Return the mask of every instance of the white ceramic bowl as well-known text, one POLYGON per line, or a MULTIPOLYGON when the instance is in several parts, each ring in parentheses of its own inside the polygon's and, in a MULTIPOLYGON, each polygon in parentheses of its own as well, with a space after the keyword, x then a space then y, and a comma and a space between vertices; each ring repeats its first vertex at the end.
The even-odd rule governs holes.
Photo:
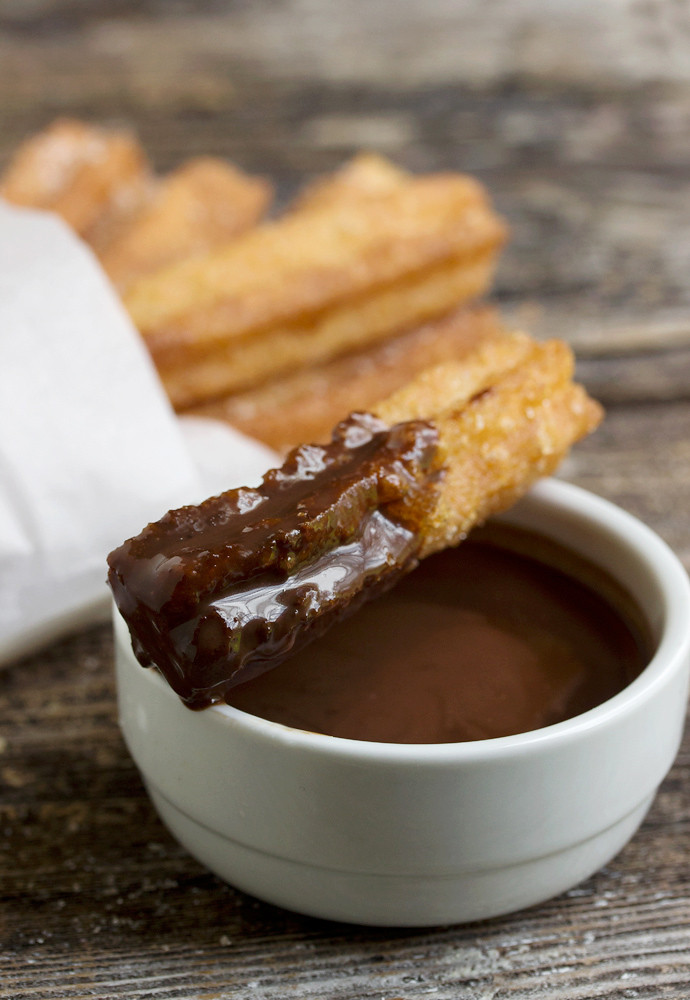
POLYGON ((372 925, 407 926, 467 921, 505 913, 542 901, 572 887, 614 857, 636 830, 677 753, 685 715, 690 654, 690 587, 685 571, 667 546, 641 523, 613 505, 578 488, 551 479, 540 484, 504 518, 555 539, 605 569, 626 586, 648 618, 656 648, 652 661, 636 680, 609 701, 569 721, 524 734, 471 743, 407 745, 352 741, 291 729, 221 705, 197 713, 186 709, 156 671, 143 669, 133 657, 126 628, 116 614, 116 655, 122 731, 159 813, 173 834, 194 856, 227 881, 259 898, 310 915, 372 925))

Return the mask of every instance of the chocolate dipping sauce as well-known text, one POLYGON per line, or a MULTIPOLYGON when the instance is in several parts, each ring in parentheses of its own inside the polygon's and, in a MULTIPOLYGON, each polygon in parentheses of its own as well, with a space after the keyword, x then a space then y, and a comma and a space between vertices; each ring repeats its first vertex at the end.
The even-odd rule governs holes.
POLYGON ((351 739, 398 743, 436 743, 477 740, 525 732, 571 718, 611 698, 639 674, 649 660, 650 650, 641 616, 612 579, 559 546, 526 532, 500 527, 429 558, 388 593, 366 605, 289 660, 229 692, 228 703, 246 712, 292 727, 351 739))

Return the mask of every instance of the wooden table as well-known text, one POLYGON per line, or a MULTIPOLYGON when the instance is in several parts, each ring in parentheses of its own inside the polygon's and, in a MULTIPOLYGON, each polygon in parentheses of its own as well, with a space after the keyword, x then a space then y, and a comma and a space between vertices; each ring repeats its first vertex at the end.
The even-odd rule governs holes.
MULTIPOLYGON (((0 163, 22 137, 62 113, 134 125, 160 168, 169 168, 191 153, 215 152, 275 178, 284 199, 305 176, 334 167, 356 148, 372 146, 415 169, 458 167, 475 172, 489 187, 513 229, 495 292, 504 309, 539 334, 565 335, 579 350, 581 377, 609 407, 605 426, 568 460, 562 475, 630 509, 660 533, 690 566, 690 178, 688 54, 680 4, 582 6, 562 21, 538 2, 483 5, 288 2, 79 4, 47 0, 40 4, 0 3, 0 163)), ((209 875, 174 843, 155 815, 117 729, 110 629, 101 625, 4 669, 0 677, 0 998, 318 998, 492 1000, 689 997, 690 993, 690 737, 635 839, 605 870, 556 900, 515 915, 467 926, 405 931, 371 930, 306 919, 257 902, 209 875)))

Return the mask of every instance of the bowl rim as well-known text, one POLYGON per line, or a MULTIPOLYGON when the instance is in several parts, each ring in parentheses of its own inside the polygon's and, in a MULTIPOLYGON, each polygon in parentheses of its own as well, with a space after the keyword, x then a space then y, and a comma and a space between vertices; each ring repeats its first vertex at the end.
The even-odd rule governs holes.
POLYGON ((579 486, 552 477, 536 483, 521 502, 537 502, 560 511, 605 532, 640 558, 665 600, 663 630, 651 660, 638 676, 620 692, 601 704, 573 718, 525 733, 474 741, 431 744, 391 743, 348 739, 294 728, 255 716, 223 703, 212 705, 197 713, 187 709, 160 673, 153 668, 146 670, 135 661, 125 624, 115 607, 116 635, 123 643, 132 661, 166 697, 174 699, 192 717, 209 719, 214 726, 227 726, 284 747, 348 760, 352 762, 386 764, 413 763, 420 766, 490 761, 506 756, 521 756, 569 743, 618 721, 637 710, 672 674, 681 669, 690 657, 690 580, 678 557, 656 533, 636 517, 615 504, 579 486))

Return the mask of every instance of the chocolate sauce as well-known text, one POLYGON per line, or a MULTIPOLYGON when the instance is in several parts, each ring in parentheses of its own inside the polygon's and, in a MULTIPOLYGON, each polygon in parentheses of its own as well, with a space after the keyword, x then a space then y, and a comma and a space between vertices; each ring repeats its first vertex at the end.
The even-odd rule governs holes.
POLYGON ((244 711, 292 727, 353 739, 401 743, 438 743, 486 739, 528 731, 573 717, 603 702, 622 690, 647 664, 650 653, 643 623, 631 602, 605 574, 552 543, 518 530, 495 529, 425 560, 388 593, 363 607, 281 666, 229 692, 228 702, 244 711))
POLYGON ((144 666, 155 665, 186 704, 196 709, 224 699, 230 686, 276 664, 369 598, 379 595, 416 564, 419 522, 435 499, 435 486, 442 471, 438 465, 436 428, 423 421, 409 421, 390 428, 369 414, 354 414, 337 427, 330 445, 295 448, 281 468, 268 472, 258 488, 232 490, 199 505, 171 512, 109 555, 109 581, 119 609, 129 627, 136 656, 144 666))

